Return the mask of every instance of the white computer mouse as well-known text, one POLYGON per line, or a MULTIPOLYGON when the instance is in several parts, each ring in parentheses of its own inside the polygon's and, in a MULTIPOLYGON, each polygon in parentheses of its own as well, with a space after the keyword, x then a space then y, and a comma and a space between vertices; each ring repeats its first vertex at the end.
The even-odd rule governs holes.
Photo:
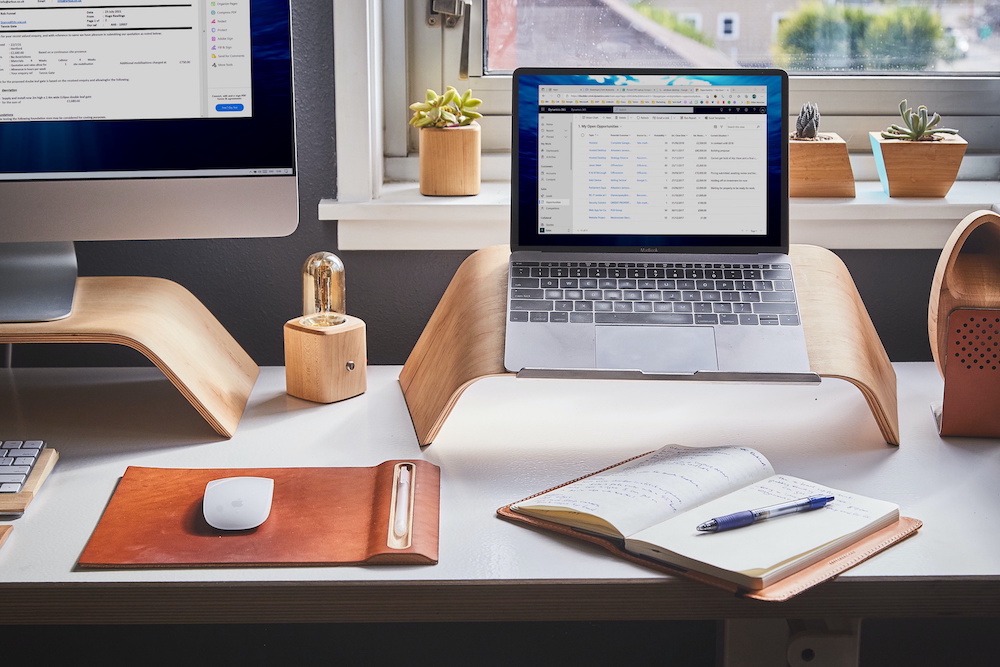
POLYGON ((209 525, 220 530, 248 530, 260 525, 269 517, 273 494, 274 480, 270 478, 242 476, 211 480, 206 486, 203 501, 204 517, 209 525))

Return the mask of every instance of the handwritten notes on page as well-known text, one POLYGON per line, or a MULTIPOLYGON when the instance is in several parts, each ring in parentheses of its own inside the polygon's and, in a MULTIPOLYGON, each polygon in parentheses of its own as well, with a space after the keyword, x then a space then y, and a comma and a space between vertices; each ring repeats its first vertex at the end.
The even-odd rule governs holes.
MULTIPOLYGON (((513 505, 514 510, 527 514, 537 511, 541 515, 555 511, 596 517, 614 528, 614 534, 625 536, 774 474, 771 464, 757 451, 744 447, 695 448, 672 444, 621 465, 513 505)), ((583 518, 578 524, 584 526, 593 525, 591 521, 583 518)))
MULTIPOLYGON (((617 552, 640 556, 670 566, 673 571, 693 571, 757 591, 831 557, 836 558, 808 576, 832 576, 855 561, 848 550, 859 541, 899 521, 899 507, 892 503, 830 488, 805 480, 775 473, 763 454, 745 447, 696 448, 671 445, 613 466, 497 510, 504 516, 524 515, 524 521, 572 535, 574 531, 610 538, 602 542, 617 552), (805 498, 816 494, 835 498, 823 508, 764 519, 738 529, 713 532, 698 531, 696 526, 710 519, 805 498)), ((909 534, 916 529, 911 522, 898 536, 909 534)))
POLYGON ((726 571, 741 572, 753 576, 767 575, 787 563, 800 567, 810 553, 822 548, 824 553, 831 550, 835 543, 851 544, 862 534, 896 521, 899 507, 892 503, 822 486, 806 480, 783 475, 777 475, 700 506, 694 513, 663 522, 634 534, 625 547, 632 551, 656 557, 659 549, 664 549, 691 562, 700 562, 726 571), (835 496, 835 500, 823 508, 764 521, 736 530, 713 533, 699 533, 695 527, 701 521, 739 511, 757 508, 819 494, 835 496))

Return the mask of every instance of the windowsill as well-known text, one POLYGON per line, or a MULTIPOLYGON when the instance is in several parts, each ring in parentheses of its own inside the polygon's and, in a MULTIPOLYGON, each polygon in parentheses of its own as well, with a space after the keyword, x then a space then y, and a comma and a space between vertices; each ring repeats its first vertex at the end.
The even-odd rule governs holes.
MULTIPOLYGON (((430 197, 419 194, 417 183, 385 183, 380 199, 355 203, 324 199, 319 203, 319 220, 338 220, 338 245, 340 250, 430 250, 451 249, 470 250, 509 242, 509 182, 483 181, 480 195, 466 197, 430 197)), ((886 197, 878 182, 863 181, 856 184, 857 197, 850 199, 820 199, 792 198, 790 204, 790 234, 792 243, 809 244, 836 249, 941 249, 957 223, 972 211, 991 208, 1000 202, 1000 181, 961 181, 955 184, 947 197, 939 199, 900 199, 886 197)))

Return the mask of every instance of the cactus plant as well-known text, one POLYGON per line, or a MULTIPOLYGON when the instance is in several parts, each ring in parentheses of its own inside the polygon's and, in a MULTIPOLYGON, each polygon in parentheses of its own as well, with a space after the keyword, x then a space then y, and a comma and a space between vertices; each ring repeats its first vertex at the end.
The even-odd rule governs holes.
POLYGON ((942 139, 935 134, 958 134, 957 130, 949 128, 936 128, 942 117, 937 112, 931 116, 926 106, 920 105, 916 111, 907 106, 907 99, 900 101, 899 110, 906 127, 894 123, 886 130, 882 131, 881 136, 886 139, 894 139, 910 141, 934 141, 942 139))
POLYGON ((792 137, 794 139, 817 139, 820 122, 820 114, 818 106, 814 103, 810 102, 806 102, 802 106, 796 121, 796 127, 795 132, 792 137))
POLYGON ((795 123, 795 129, 789 138, 789 197, 854 197, 856 193, 853 173, 845 141, 835 133, 819 133, 820 113, 817 103, 804 102, 795 123))
POLYGON ((481 105, 482 100, 472 97, 471 89, 460 95, 453 86, 448 86, 445 92, 439 96, 434 90, 428 89, 424 101, 413 103, 409 107, 414 113, 410 120, 409 124, 419 128, 430 127, 437 127, 441 128, 468 125, 483 115, 474 110, 481 105))

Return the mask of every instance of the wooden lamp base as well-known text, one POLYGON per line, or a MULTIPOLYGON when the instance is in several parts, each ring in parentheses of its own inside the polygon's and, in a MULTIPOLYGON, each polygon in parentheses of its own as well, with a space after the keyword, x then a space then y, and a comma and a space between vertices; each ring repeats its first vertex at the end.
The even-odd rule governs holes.
POLYGON ((321 327, 307 325, 302 322, 309 317, 301 317, 290 320, 284 326, 284 339, 287 393, 298 398, 320 403, 332 403, 359 395, 366 391, 366 326, 363 320, 350 316, 344 316, 346 321, 338 325, 321 327))

